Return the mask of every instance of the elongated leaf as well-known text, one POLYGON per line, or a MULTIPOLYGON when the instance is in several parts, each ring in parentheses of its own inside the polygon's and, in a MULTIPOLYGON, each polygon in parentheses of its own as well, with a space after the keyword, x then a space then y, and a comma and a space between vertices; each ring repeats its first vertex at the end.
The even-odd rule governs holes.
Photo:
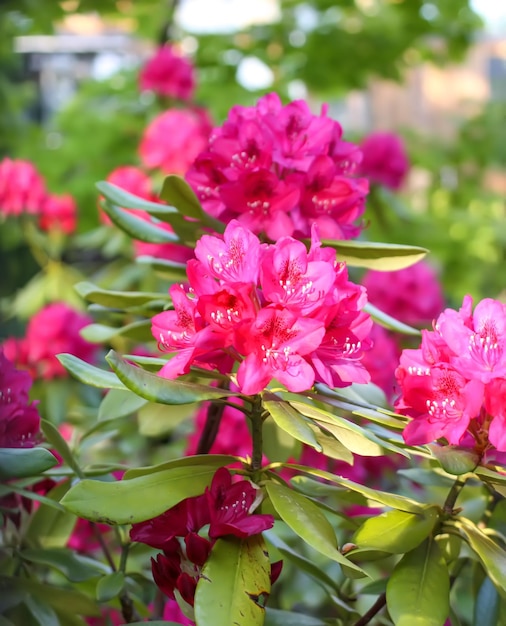
POLYGON ((145 467, 135 468, 126 471, 123 478, 127 480, 141 476, 145 476, 159 472, 176 468, 187 468, 205 466, 218 468, 238 461, 240 458, 231 455, 211 454, 203 454, 184 457, 165 462, 157 465, 145 467))
POLYGON ((107 389, 125 389, 124 385, 114 373, 104 370, 89 364, 75 356, 70 354, 63 353, 55 356, 65 368, 79 381, 91 386, 107 389))
POLYGON ((284 462, 291 458, 299 458, 301 451, 301 442, 294 438, 284 430, 278 427, 274 420, 264 420, 263 427, 263 451, 267 458, 274 462, 284 462))
POLYGON ((296 534, 312 547, 329 558, 348 568, 355 573, 361 575, 366 575, 360 568, 352 563, 337 550, 337 542, 335 533, 331 525, 318 506, 301 494, 294 490, 272 482, 267 482, 265 488, 274 508, 281 518, 292 530, 296 534))
POLYGON ((106 343, 111 341, 114 337, 123 336, 138 342, 146 342, 152 340, 151 327, 151 320, 140 320, 120 327, 113 327, 102 324, 90 324, 80 331, 80 335, 87 341, 91 343, 106 343))
POLYGON ((449 615, 449 576, 446 563, 435 541, 430 539, 425 541, 414 550, 406 554, 396 566, 387 584, 387 607, 395 626, 442 626, 449 615))
POLYGON ((466 541, 481 561, 487 574, 502 595, 506 597, 506 551, 488 536, 477 526, 471 521, 459 515, 458 519, 449 521, 448 525, 452 526, 458 530, 460 534, 466 541))
POLYGON ((43 419, 41 423, 42 430, 47 440, 60 455, 65 463, 72 469, 73 469, 77 476, 81 475, 81 470, 68 445, 56 427, 50 422, 43 419))
POLYGON ((149 266, 154 271, 166 278, 176 281, 185 280, 186 278, 186 264, 171 261, 154 257, 143 255, 135 257, 136 263, 149 266))
POLYGON ((474 611, 473 626, 497 626, 499 623, 500 597, 494 585, 487 576, 483 582, 479 590, 474 607, 474 611))
POLYGON ((57 614, 53 608, 39 597, 35 596, 27 596, 24 602, 29 611, 36 621, 39 626, 60 626, 57 614))
POLYGON ((446 446, 441 446, 437 444, 433 444, 428 446, 434 456, 439 462, 444 470, 449 474, 458 475, 465 474, 474 470, 480 461, 480 457, 472 449, 450 445, 446 446))
POLYGON ((195 616, 197 624, 214 624, 222 626, 263 626, 265 613, 264 604, 270 592, 270 565, 264 542, 261 535, 254 535, 243 540, 233 537, 220 538, 216 542, 204 567, 196 589, 195 598, 195 616))
POLYGON ((108 574, 100 579, 97 584, 96 591, 96 597, 99 602, 106 602, 114 598, 120 594, 125 584, 125 578, 124 573, 120 571, 116 571, 108 574))
POLYGON ((168 405, 188 404, 204 400, 215 399, 239 395, 228 390, 175 380, 170 380, 145 371, 138 367, 131 365, 111 350, 105 358, 123 384, 138 395, 150 401, 168 405))
POLYGON ((153 222, 145 220, 134 215, 129 210, 124 210, 108 202, 103 202, 101 205, 104 211, 118 227, 134 239, 149 243, 178 243, 179 239, 176 234, 157 225, 153 222))
POLYGON ((41 565, 45 565, 58 570, 72 582, 81 582, 110 572, 110 568, 102 563, 93 559, 77 554, 68 548, 54 548, 32 549, 26 549, 21 552, 21 557, 27 561, 41 565))
POLYGON ((299 612, 293 612, 275 609, 267 607, 266 612, 266 617, 264 626, 326 626, 327 623, 317 618, 303 614, 299 612))
POLYGON ((406 497, 377 490, 362 485, 340 476, 321 470, 295 464, 283 464, 283 466, 306 474, 327 480, 332 483, 337 484, 345 488, 358 493, 373 501, 388 507, 407 512, 423 514, 424 506, 416 501, 406 497))
POLYGON ((127 389, 111 389, 105 396, 100 405, 98 416, 98 420, 111 420, 116 418, 125 417, 137 412, 140 408, 146 405, 148 401, 127 389))
POLYGON ((328 429, 322 430, 315 424, 311 424, 310 426, 315 435, 316 440, 321 445, 323 454, 328 457, 343 461, 351 465, 353 465, 354 458, 348 447, 342 444, 334 435, 329 433, 328 429))
POLYGON ((355 534, 352 540, 358 547, 374 549, 396 554, 403 554, 416 548, 432 531, 438 519, 438 510, 434 507, 428 507, 423 514, 408 513, 404 511, 392 510, 375 517, 367 519, 355 534))
POLYGON ((87 301, 107 307, 123 309, 127 309, 144 305, 153 301, 170 302, 170 297, 168 294, 130 291, 125 292, 119 291, 104 290, 89 282, 80 282, 73 288, 87 301))
POLYGON ((98 181, 95 185, 98 190, 110 201, 119 207, 135 209, 140 209, 149 212, 154 210, 164 214, 168 214, 177 213, 177 210, 173 207, 158 203, 148 201, 133 194, 113 184, 106 181, 98 181))
POLYGON ((84 480, 79 482, 69 490, 61 502, 67 509, 79 516, 93 521, 111 524, 128 524, 147 520, 159 515, 185 498, 200 495, 210 483, 216 471, 216 466, 201 465, 197 467, 178 467, 131 479, 113 482, 105 482, 94 480, 84 480))
POLYGON ((385 313, 371 303, 369 302, 365 305, 364 309, 378 324, 389 330, 413 336, 420 336, 421 334, 419 330, 401 322, 393 317, 385 313))
POLYGON ((64 507, 59 503, 48 497, 39 494, 29 488, 23 488, 12 482, 4 484, 0 484, 0 498, 3 496, 13 492, 18 494, 30 500, 47 504, 48 506, 57 510, 63 511, 64 507))
POLYGON ((403 269, 416 263, 425 257, 429 250, 420 247, 396 244, 359 241, 335 240, 322 240, 322 246, 331 247, 336 250, 338 260, 347 262, 349 265, 383 271, 390 271, 403 269))
MULTIPOLYGON (((29 545, 39 545, 43 547, 58 547, 66 544, 76 523, 76 519, 74 515, 64 510, 60 510, 50 507, 45 504, 41 504, 31 516, 25 538, 29 545)), ((47 497, 58 502, 68 490, 70 486, 70 480, 65 480, 58 484, 47 493, 47 497)))
POLYGON ((40 447, 32 448, 0 448, 0 479, 5 480, 15 478, 21 478, 31 476, 35 476, 57 465, 58 461, 50 451, 40 447))
POLYGON ((262 404, 272 417, 278 427, 284 430, 298 440, 309 445, 319 451, 322 451, 322 447, 318 442, 313 431, 307 421, 298 411, 282 400, 274 399, 270 400, 264 399, 262 404))

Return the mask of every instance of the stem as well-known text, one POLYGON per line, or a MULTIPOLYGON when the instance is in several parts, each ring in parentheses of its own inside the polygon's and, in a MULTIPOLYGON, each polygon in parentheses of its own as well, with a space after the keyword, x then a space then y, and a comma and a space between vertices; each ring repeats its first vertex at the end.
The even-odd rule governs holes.
POLYGON ((196 454, 208 454, 217 436, 222 416, 225 408, 225 404, 211 403, 207 411, 206 422, 198 443, 196 454))
POLYGON ((369 623, 372 619, 386 604, 386 592, 383 592, 377 599, 373 606, 352 626, 364 626, 369 623))
POLYGON ((459 495, 467 480, 467 477, 459 476, 455 481, 453 485, 450 490, 443 506, 443 512, 448 515, 453 515, 456 501, 459 495))
POLYGON ((252 457, 251 468, 254 473, 259 471, 262 465, 263 447, 263 439, 262 434, 263 422, 261 398, 258 395, 253 398, 252 408, 250 416, 252 433, 252 457))

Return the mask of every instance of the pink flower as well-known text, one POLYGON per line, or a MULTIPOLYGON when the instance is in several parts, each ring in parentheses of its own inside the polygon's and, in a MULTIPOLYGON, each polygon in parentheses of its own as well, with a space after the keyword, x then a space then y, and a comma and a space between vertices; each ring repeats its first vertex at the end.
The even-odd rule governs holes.
POLYGON ((89 343, 80 336, 79 331, 93 321, 90 317, 75 310, 64 302, 47 305, 31 318, 27 327, 25 338, 21 340, 7 340, 4 347, 21 366, 27 368, 34 378, 50 379, 67 376, 67 372, 54 355, 61 353, 71 353, 86 361, 93 361, 98 346, 89 343))
POLYGON ((371 381, 382 389, 388 398, 392 398, 395 387, 395 371, 398 365, 400 355, 401 351, 393 335, 378 324, 374 323, 371 330, 370 337, 372 342, 372 346, 370 350, 364 353, 362 363, 369 373, 371 377, 371 381))
POLYGON ((141 91, 149 90, 153 91, 159 95, 182 100, 187 101, 192 98, 195 87, 195 75, 193 66, 189 60, 178 54, 174 46, 164 45, 157 50, 154 56, 149 59, 141 70, 139 77, 139 87, 141 91))
POLYGON ((45 201, 42 205, 39 217, 39 225, 42 230, 47 231, 58 230, 70 236, 76 230, 77 216, 77 208, 74 198, 69 194, 65 194, 60 196, 54 195, 48 195, 45 201))
POLYGON ((371 134, 364 139, 360 145, 363 155, 362 161, 359 167, 360 174, 368 178, 371 182, 383 185, 395 191, 401 187, 410 166, 408 158, 402 139, 397 135, 393 133, 378 133, 371 134))
POLYGON ((326 115, 326 109, 318 116, 313 115, 304 101, 294 101, 283 107, 277 94, 268 94, 259 100, 255 107, 233 107, 222 127, 214 130, 205 149, 197 157, 186 177, 200 199, 206 211, 225 222, 235 218, 256 233, 264 233, 272 240, 295 234, 304 237, 310 236, 312 225, 317 224, 323 237, 349 238, 357 235, 360 229, 356 222, 363 212, 368 186, 367 180, 352 177, 360 156, 356 147, 341 141, 342 130, 339 124, 326 115))
POLYGON ((423 260, 405 269, 390 272, 368 271, 361 282, 367 289, 369 301, 386 313, 407 324, 419 326, 430 324, 439 314, 444 305, 444 296, 435 271, 423 260))
POLYGON ((38 172, 33 164, 27 161, 5 158, 0 163, 0 214, 7 216, 12 215, 16 216, 22 213, 39 213, 46 199, 46 192, 44 180, 38 172))
MULTIPOLYGON (((134 166, 120 166, 112 171, 107 177, 106 181, 132 194, 149 201, 156 201, 156 196, 152 189, 152 184, 150 178, 141 170, 134 166)), ((100 210, 99 214, 101 223, 111 224, 111 220, 107 214, 100 210)), ((136 210, 135 215, 140 214, 136 210)))
POLYGON ((154 118, 145 130, 139 149, 140 158, 146 168, 159 168, 164 174, 171 174, 184 175, 198 154, 205 148, 211 129, 211 124, 207 112, 202 109, 169 109, 154 118))
POLYGON ((0 347, 0 448, 30 448, 34 446, 38 439, 40 427, 40 417, 35 404, 29 402, 29 393, 32 383, 30 375, 26 372, 17 370, 12 362, 6 358, 0 347))
POLYGON ((460 310, 446 309, 439 317, 432 331, 422 331, 422 344, 418 350, 404 350, 396 375, 402 393, 396 404, 397 410, 413 418, 404 431, 404 438, 409 445, 425 443, 441 438, 446 439, 448 443, 466 445, 470 434, 474 439, 476 452, 483 457, 492 446, 500 452, 506 452, 505 420, 506 360, 506 305, 491 299, 482 300, 472 313, 472 299, 467 295, 460 310))

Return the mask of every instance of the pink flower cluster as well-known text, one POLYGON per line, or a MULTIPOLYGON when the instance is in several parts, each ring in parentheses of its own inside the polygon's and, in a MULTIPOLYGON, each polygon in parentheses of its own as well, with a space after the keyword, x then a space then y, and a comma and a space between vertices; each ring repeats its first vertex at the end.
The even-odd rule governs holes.
POLYGON ((371 134, 364 139, 360 145, 363 157, 359 167, 360 174, 368 178, 370 182, 380 184, 395 191, 401 187, 408 172, 410 166, 407 154, 402 140, 397 134, 384 132, 381 132, 371 134))
POLYGON ((29 393, 32 383, 30 375, 26 372, 17 370, 15 366, 4 354, 0 347, 0 448, 30 448, 34 446, 38 438, 40 427, 40 417, 34 403, 29 403, 29 393))
POLYGON ((306 237, 310 235, 312 225, 317 224, 321 238, 348 239, 357 235, 361 229, 354 223, 363 213, 368 184, 366 180, 352 177, 362 155, 355 145, 342 141, 342 127, 323 112, 320 116, 313 115, 304 101, 294 101, 284 107, 276 93, 265 95, 254 107, 234 106, 222 127, 214 130, 206 150, 199 155, 185 177, 201 200, 205 211, 227 223, 234 217, 255 233, 265 233, 272 241, 284 236, 306 237))
POLYGON ((184 57, 180 55, 174 47, 169 45, 164 45, 157 50, 154 56, 149 59, 141 70, 139 77, 139 87, 141 91, 150 90, 161 96, 187 101, 192 99, 195 87, 195 74, 194 69, 190 61, 184 57))
POLYGON ((38 224, 42 231, 50 231, 59 230, 68 235, 72 234, 76 230, 77 210, 74 199, 68 194, 60 196, 51 194, 47 192, 44 180, 33 164, 27 161, 5 158, 0 163, 0 214, 5 217, 25 214, 32 214, 38 216, 38 224))
POLYGON ((450 444, 462 444, 466 434, 474 438, 476 452, 483 454, 492 446, 502 452, 506 452, 506 305, 493 299, 485 299, 478 303, 473 313, 471 296, 466 296, 459 311, 446 309, 438 318, 433 331, 422 331, 422 342, 419 349, 403 351, 396 374, 402 393, 395 406, 398 411, 413 418, 404 431, 404 437, 407 444, 417 445, 443 438, 450 444))
POLYGON ((355 382, 369 382, 369 376, 361 362, 363 351, 369 347, 370 318, 362 309, 366 301, 365 289, 348 281, 346 264, 337 262, 335 250, 322 247, 314 228, 309 253, 303 243, 290 237, 283 237, 274 244, 261 244, 258 238, 235 219, 227 225, 223 238, 206 234, 196 244, 195 257, 186 265, 190 288, 175 284, 170 288, 174 309, 153 316, 152 332, 161 349, 177 352, 160 371, 160 375, 171 378, 187 373, 192 365, 230 374, 235 363, 239 363, 237 374, 237 385, 244 394, 259 394, 273 378, 285 385, 288 390, 296 392, 310 389, 316 381, 335 387, 343 387, 355 382))
POLYGON ((80 330, 92 322, 90 317, 75 310, 63 302, 47 305, 31 318, 28 324, 25 337, 21 339, 10 338, 5 341, 3 348, 6 356, 20 367, 29 371, 33 378, 50 379, 67 376, 67 372, 54 355, 61 353, 71 353, 86 361, 92 361, 98 347, 86 341, 78 334, 80 330))
POLYGON ((170 109, 156 116, 145 129, 139 148, 139 154, 142 164, 149 169, 158 168, 165 174, 184 175, 194 160, 205 148, 212 130, 211 121, 208 114, 204 109, 196 108, 190 109, 170 109))
POLYGON ((174 590, 178 591, 185 602, 193 607, 195 590, 202 568, 206 561, 213 545, 218 538, 231 535, 243 538, 257 534, 272 527, 274 523, 273 515, 251 513, 259 503, 258 490, 248 479, 234 482, 228 470, 222 467, 215 473, 210 487, 202 495, 185 499, 161 515, 150 520, 132 525, 130 536, 133 541, 141 542, 163 551, 152 562, 152 570, 155 583, 170 598, 175 599, 174 590), (207 539, 199 533, 207 525, 207 539))

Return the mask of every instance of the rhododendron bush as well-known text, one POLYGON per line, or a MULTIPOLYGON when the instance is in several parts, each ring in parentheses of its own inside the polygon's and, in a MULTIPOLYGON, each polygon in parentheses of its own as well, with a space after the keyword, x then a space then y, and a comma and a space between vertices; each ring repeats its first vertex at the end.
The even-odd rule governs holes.
POLYGON ((71 196, 54 197, 32 163, 7 159, 0 163, 0 215, 31 248, 41 271, 12 300, 10 314, 23 318, 24 302, 35 302, 22 331, 5 336, 0 351, 1 595, 2 625, 177 624, 204 626, 362 626, 369 624, 444 626, 503 624, 506 617, 506 304, 495 294, 475 302, 470 294, 456 307, 448 306, 427 248, 370 240, 378 213, 367 213, 370 194, 397 193, 410 166, 401 138, 390 134, 373 134, 359 145, 343 139, 343 129, 324 107, 315 115, 303 99, 285 103, 273 92, 251 106, 233 106, 223 124, 213 127, 208 113, 192 103, 195 79, 191 65, 174 49, 164 47, 141 69, 138 88, 154 92, 170 106, 150 122, 139 145, 140 164, 117 167, 97 183, 99 228, 75 238, 75 206, 71 196))

